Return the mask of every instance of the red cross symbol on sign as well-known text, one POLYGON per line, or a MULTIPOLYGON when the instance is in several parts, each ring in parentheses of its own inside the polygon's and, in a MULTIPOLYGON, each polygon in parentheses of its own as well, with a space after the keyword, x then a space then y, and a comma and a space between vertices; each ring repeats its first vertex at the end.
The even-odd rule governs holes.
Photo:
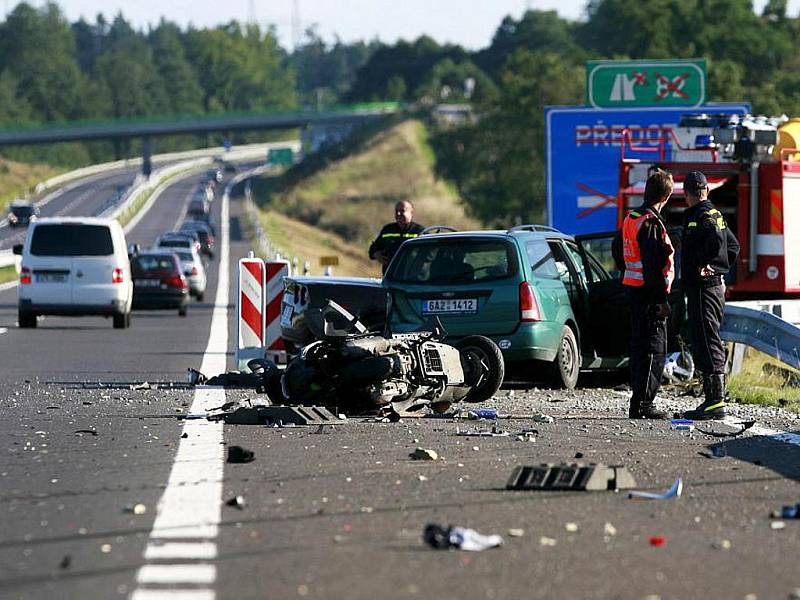
POLYGON ((634 79, 634 84, 637 85, 646 85, 646 72, 633 72, 632 75, 634 79))
POLYGON ((659 92, 655 100, 659 100, 664 98, 671 93, 675 96, 685 99, 689 98, 687 94, 682 91, 682 89, 690 73, 685 73, 672 80, 658 73, 654 73, 658 80, 657 84, 659 92))

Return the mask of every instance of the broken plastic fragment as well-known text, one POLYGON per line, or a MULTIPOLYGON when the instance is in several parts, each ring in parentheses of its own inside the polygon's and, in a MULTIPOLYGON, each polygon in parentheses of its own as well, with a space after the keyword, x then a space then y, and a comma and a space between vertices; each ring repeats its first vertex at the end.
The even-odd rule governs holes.
POLYGON ((433 450, 423 448, 419 447, 421 448, 417 448, 411 453, 409 455, 412 460, 427 460, 434 461, 438 459, 438 453, 433 450))
POLYGON ((663 500, 678 497, 681 495, 683 485, 682 478, 678 478, 668 490, 662 493, 655 493, 639 491, 632 491, 628 493, 628 498, 633 498, 653 500, 663 500))
POLYGON ((423 538, 426 543, 434 548, 441 549, 455 548, 467 551, 480 551, 500 546, 504 543, 503 538, 499 535, 484 535, 474 530, 460 527, 446 527, 436 524, 428 524, 423 533, 423 538))

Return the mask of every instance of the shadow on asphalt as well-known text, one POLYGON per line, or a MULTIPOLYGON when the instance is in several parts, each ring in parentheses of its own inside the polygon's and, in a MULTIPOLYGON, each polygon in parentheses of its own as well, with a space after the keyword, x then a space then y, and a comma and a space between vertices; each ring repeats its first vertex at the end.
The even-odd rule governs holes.
POLYGON ((230 242, 240 242, 244 240, 241 222, 239 217, 230 217, 230 223, 229 234, 230 242))
MULTIPOLYGON (((725 460, 730 457, 770 469, 784 478, 800 481, 800 446, 783 442, 768 436, 751 436, 722 440, 708 445, 709 453, 712 453, 714 448, 724 448, 725 457, 708 460, 725 460)), ((796 430, 793 435, 800 435, 796 430)))

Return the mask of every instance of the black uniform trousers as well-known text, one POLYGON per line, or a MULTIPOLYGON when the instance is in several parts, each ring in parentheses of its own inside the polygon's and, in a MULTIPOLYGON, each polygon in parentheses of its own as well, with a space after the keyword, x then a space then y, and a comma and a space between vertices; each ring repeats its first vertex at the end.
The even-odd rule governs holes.
POLYGON ((655 304, 646 300, 640 290, 627 288, 631 312, 630 356, 631 386, 632 390, 631 407, 637 407, 653 403, 660 387, 666 358, 667 344, 667 318, 655 316, 655 304))
POLYGON ((724 346, 719 331, 723 319, 725 302, 724 293, 725 289, 723 285, 704 286, 700 284, 691 284, 684 287, 687 298, 689 326, 691 333, 693 360, 696 368, 705 375, 720 374, 725 374, 726 358, 724 346))

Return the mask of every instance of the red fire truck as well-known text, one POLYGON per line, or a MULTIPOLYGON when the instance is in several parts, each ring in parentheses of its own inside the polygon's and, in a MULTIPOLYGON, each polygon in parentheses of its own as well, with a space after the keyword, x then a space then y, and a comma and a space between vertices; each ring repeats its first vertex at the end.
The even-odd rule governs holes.
POLYGON ((800 149, 800 120, 741 118, 735 115, 691 115, 682 120, 678 128, 664 130, 656 145, 646 147, 636 146, 627 132, 623 132, 617 201, 619 227, 628 210, 641 204, 646 179, 650 168, 660 167, 672 173, 676 183, 673 198, 664 213, 670 226, 679 226, 682 220, 681 214, 686 205, 683 196, 683 179, 689 171, 698 170, 705 174, 709 182, 709 198, 721 212, 741 243, 741 252, 735 269, 729 276, 730 299, 800 298, 800 149))

